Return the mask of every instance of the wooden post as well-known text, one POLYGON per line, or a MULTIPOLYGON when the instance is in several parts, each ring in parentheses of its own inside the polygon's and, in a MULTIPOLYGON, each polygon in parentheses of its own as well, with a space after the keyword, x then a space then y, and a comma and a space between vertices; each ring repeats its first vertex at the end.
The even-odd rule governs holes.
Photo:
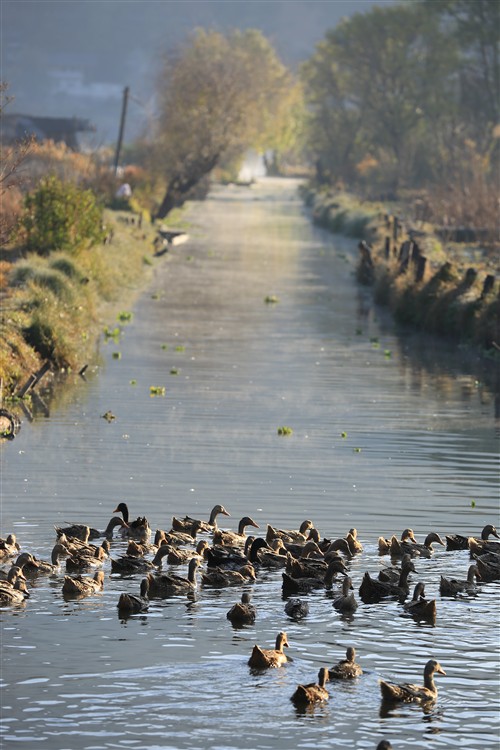
POLYGON ((387 236, 385 238, 385 246, 384 251, 386 260, 387 259, 389 259, 390 255, 390 238, 391 237, 387 236))
POLYGON ((39 370, 35 373, 31 374, 26 382, 19 391, 16 395, 19 398, 23 398, 26 393, 33 388, 36 384, 51 367, 50 361, 46 361, 39 370))
POLYGON ((426 257, 420 254, 417 261, 415 280, 418 283, 422 281, 424 276, 427 259, 426 257))
POLYGON ((123 139, 126 115, 129 92, 129 88, 130 87, 126 86, 123 92, 123 99, 121 116, 119 132, 115 155, 114 168, 115 177, 117 176, 119 164, 120 155, 123 139))
POLYGON ((400 229, 399 221, 397 216, 393 216, 393 238, 396 242, 399 236, 399 227, 400 229))
POLYGON ((488 274, 484 280, 482 292, 480 298, 482 299, 490 293, 494 287, 495 277, 493 274, 488 274))

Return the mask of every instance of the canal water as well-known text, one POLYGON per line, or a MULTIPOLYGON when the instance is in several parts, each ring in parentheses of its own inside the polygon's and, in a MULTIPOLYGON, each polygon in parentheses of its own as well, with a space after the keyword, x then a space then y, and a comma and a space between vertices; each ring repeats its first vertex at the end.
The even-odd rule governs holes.
MULTIPOLYGON (((363 605, 357 592, 365 570, 374 575, 390 560, 378 554, 377 539, 411 527, 421 542, 429 531, 478 535, 486 523, 499 523, 498 396, 490 381, 452 345, 398 331, 355 280, 356 243, 314 228, 302 206, 294 180, 265 179, 250 187, 216 187, 205 202, 189 206, 190 239, 156 260, 153 280, 140 299, 123 308, 133 319, 120 325, 121 336, 103 341, 98 356, 83 377, 74 376, 45 409, 35 402, 15 440, 2 444, 1 534, 15 533, 23 549, 48 560, 55 540, 54 525, 81 521, 103 530, 118 502, 127 502, 132 517, 146 515, 153 529, 170 529, 172 515, 205 518, 219 501, 232 513, 221 526, 235 530, 241 517, 251 515, 263 536, 267 525, 294 529, 308 517, 324 537, 336 539, 355 526, 365 549, 348 564, 359 606, 352 618, 342 618, 332 606, 332 594, 322 590, 308 594, 309 616, 296 623, 285 615, 281 571, 260 572, 250 588, 258 614, 254 624, 235 630, 225 616, 230 606, 241 598, 241 589, 199 587, 195 596, 151 601, 148 613, 121 620, 116 607, 120 592, 138 593, 142 576, 112 576, 106 561, 104 592, 78 601, 64 601, 61 590, 65 570, 32 580, 26 605, 1 610, 1 745, 56 750, 148 749, 283 750, 290 748, 373 748, 385 737, 397 748, 499 747, 499 583, 482 584, 477 595, 448 600, 439 596, 440 575, 465 579, 470 561, 466 551, 448 552, 437 544, 432 558, 417 560, 411 582, 425 581, 427 597, 438 600, 435 626, 406 619, 396 600, 363 605), (351 683, 329 684, 330 701, 310 711, 298 713, 289 699, 298 683, 314 682, 320 667, 334 664, 354 645, 365 673, 351 683), (438 658, 447 676, 438 676, 439 700, 426 711, 413 703, 386 710, 380 700, 379 679, 421 683, 427 659, 438 658), (246 665, 254 643, 270 648, 281 629, 288 633, 289 664, 257 675, 246 665), (279 427, 290 427, 292 434, 278 435, 279 427)), ((115 539, 111 556, 123 554, 125 543, 115 539)))

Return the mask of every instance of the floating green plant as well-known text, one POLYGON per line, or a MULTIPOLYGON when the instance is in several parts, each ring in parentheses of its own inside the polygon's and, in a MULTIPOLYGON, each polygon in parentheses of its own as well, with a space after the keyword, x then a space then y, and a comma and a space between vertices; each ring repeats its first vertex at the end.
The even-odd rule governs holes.
POLYGON ((115 340, 119 339, 121 332, 120 328, 118 327, 113 328, 115 329, 110 329, 110 328, 106 326, 103 331, 103 333, 106 339, 111 339, 115 340))
POLYGON ((153 261, 151 257, 147 255, 144 255, 142 261, 143 259, 143 264, 146 265, 150 266, 153 265, 153 261))
POLYGON ((159 386, 150 386, 150 396, 164 396, 165 394, 165 387, 159 386))
POLYGON ((116 418, 116 416, 109 410, 102 415, 102 416, 108 423, 114 421, 116 418))
POLYGON ((347 439, 347 432, 343 431, 340 434, 341 437, 345 439, 346 437, 347 439))
POLYGON ((161 346, 162 350, 168 350, 168 344, 164 343, 161 346))
POLYGON ((276 304, 279 302, 279 298, 277 296, 273 295, 267 295, 264 300, 266 304, 276 304))
POLYGON ((474 508, 476 507, 476 502, 475 500, 471 500, 471 507, 474 508))
POLYGON ((137 384, 137 380, 135 379, 131 379, 130 381, 130 385, 135 386, 137 384))
POLYGON ((151 299, 155 300, 159 300, 161 298, 161 294, 158 292, 156 292, 151 295, 151 299))
POLYGON ((185 346, 181 345, 179 345, 175 347, 175 351, 180 352, 184 352, 185 350, 185 346))
POLYGON ((293 434, 293 430, 291 427, 287 426, 279 426, 277 430, 278 435, 288 436, 293 434))
POLYGON ((355 447, 353 450, 353 452, 358 453, 360 453, 362 449, 359 447, 355 447))
POLYGON ((118 313, 117 319, 121 322, 129 322, 131 321, 133 317, 133 313, 128 311, 122 311, 118 313))
POLYGON ((180 371, 179 370, 178 368, 174 367, 173 366, 170 370, 170 374, 173 375, 178 375, 180 371))
POLYGON ((122 352, 117 351, 112 353, 112 358, 116 360, 120 360, 122 356, 121 353, 122 352))
POLYGON ((374 344, 378 344, 379 342, 379 338, 377 337, 371 337, 370 340, 371 343, 374 344))
POLYGON ((356 331, 356 335, 361 336, 363 332, 361 328, 357 328, 356 331))
POLYGON ((391 350, 387 349, 384 350, 384 355, 386 359, 390 359, 392 355, 392 354, 391 350))

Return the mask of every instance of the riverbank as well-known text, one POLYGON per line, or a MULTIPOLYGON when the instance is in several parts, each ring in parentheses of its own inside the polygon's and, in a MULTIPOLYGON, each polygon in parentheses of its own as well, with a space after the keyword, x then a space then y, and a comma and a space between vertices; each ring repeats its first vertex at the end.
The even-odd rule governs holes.
POLYGON ((397 321, 421 331, 438 335, 476 349, 484 356, 496 361, 500 359, 500 290, 498 257, 494 248, 485 248, 477 243, 446 243, 440 240, 432 227, 414 219, 399 206, 365 202, 343 193, 321 192, 305 187, 302 191, 303 200, 311 210, 313 221, 333 232, 342 233, 360 239, 360 258, 356 276, 361 283, 372 286, 376 303, 388 306, 397 321))
POLYGON ((151 277, 156 264, 164 261, 164 254, 155 256, 156 228, 131 212, 106 210, 104 214, 106 242, 76 254, 58 252, 42 257, 34 253, 24 254, 16 250, 4 251, 0 260, 1 281, 0 352, 0 379, 4 406, 24 396, 24 384, 48 362, 49 367, 42 377, 46 387, 57 374, 81 371, 94 358, 99 337, 117 335, 121 326, 127 322, 130 305, 151 277))

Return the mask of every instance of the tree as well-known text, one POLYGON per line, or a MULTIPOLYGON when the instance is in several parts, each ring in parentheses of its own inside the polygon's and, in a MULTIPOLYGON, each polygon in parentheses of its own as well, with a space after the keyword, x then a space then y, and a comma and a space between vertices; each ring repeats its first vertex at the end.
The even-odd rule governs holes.
POLYGON ((290 73, 278 58, 272 46, 259 31, 233 32, 226 36, 218 32, 199 30, 176 58, 166 60, 158 83, 159 115, 154 141, 152 165, 168 183, 157 215, 159 219, 165 217, 173 207, 181 204, 192 189, 219 164, 227 154, 243 153, 250 147, 278 149, 288 136, 286 125, 288 115, 297 104, 297 88, 290 73))

